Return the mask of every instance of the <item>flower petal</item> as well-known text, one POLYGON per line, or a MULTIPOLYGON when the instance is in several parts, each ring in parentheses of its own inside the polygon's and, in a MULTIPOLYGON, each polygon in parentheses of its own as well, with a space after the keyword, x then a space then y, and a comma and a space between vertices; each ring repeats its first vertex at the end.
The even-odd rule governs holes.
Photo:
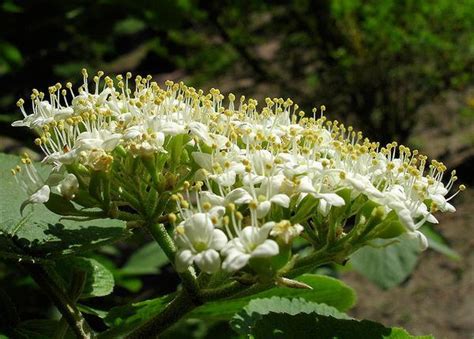
POLYGON ((271 202, 286 208, 288 208, 290 203, 290 198, 285 194, 275 194, 270 200, 271 202))
POLYGON ((228 241, 227 237, 224 232, 218 229, 214 229, 213 233, 213 237, 209 247, 216 250, 221 250, 226 245, 228 241))
POLYGON ((238 270, 245 266, 248 262, 251 256, 248 254, 235 250, 232 251, 228 252, 227 251, 227 255, 222 265, 223 270, 230 272, 233 272, 238 270))
POLYGON ((198 254, 194 259, 194 261, 199 268, 204 272, 210 274, 217 272, 220 269, 221 261, 219 253, 215 250, 211 249, 205 251, 198 254))
POLYGON ((337 207, 346 205, 345 204, 345 202, 343 198, 338 195, 334 193, 318 193, 320 194, 315 194, 316 197, 319 198, 323 199, 331 205, 337 207))
POLYGON ((274 240, 268 239, 261 244, 257 246, 251 254, 251 257, 261 257, 259 258, 266 257, 270 257, 278 254, 279 252, 279 246, 274 240))
POLYGON ((176 270, 179 272, 183 272, 184 271, 192 264, 194 257, 193 253, 188 249, 184 249, 177 252, 175 262, 176 266, 176 270))
POLYGON ((269 201, 264 201, 259 204, 256 210, 257 216, 257 218, 263 218, 267 215, 270 210, 271 206, 271 202, 269 201))
POLYGON ((212 170, 212 157, 210 154, 199 152, 193 152, 192 155, 193 158, 200 167, 210 171, 212 170))
POLYGON ((50 187, 47 185, 45 185, 40 188, 34 193, 29 197, 28 201, 32 203, 44 203, 48 201, 49 200, 50 192, 50 187))
POLYGON ((241 188, 237 188, 232 191, 226 196, 225 200, 228 202, 234 203, 239 205, 242 204, 246 204, 250 203, 253 199, 253 198, 245 189, 241 188))

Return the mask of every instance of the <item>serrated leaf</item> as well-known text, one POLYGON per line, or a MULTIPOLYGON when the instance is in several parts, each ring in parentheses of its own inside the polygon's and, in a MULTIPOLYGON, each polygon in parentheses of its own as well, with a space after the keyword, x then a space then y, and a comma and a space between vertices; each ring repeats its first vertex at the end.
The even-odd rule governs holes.
POLYGON ((273 296, 292 298, 302 298, 308 301, 319 303, 323 303, 334 307, 340 311, 345 311, 351 308, 355 303, 355 292, 348 286, 339 280, 326 276, 311 274, 305 274, 295 279, 311 286, 313 290, 303 289, 295 289, 283 287, 276 287, 266 291, 261 292, 251 296, 235 299, 212 302, 201 306, 191 312, 190 317, 218 319, 230 319, 235 313, 239 311, 253 299, 258 298, 269 298, 273 296))
POLYGON ((231 326, 239 333, 249 335, 251 334, 251 330, 257 320, 258 320, 263 316, 272 313, 281 313, 289 315, 296 315, 302 313, 310 314, 314 313, 325 316, 331 316, 338 319, 350 319, 350 317, 333 307, 320 303, 309 302, 301 298, 296 298, 292 299, 277 297, 271 297, 273 298, 255 299, 251 300, 249 304, 241 311, 234 315, 231 321, 231 326))
POLYGON ((402 329, 396 328, 388 328, 378 323, 366 320, 359 321, 354 319, 340 319, 330 316, 320 315, 315 312, 311 313, 301 313, 294 315, 271 312, 265 315, 261 315, 254 323, 251 328, 238 333, 245 334, 250 333, 254 339, 265 338, 305 338, 311 333, 320 338, 357 339, 375 338, 406 339, 412 338, 423 339, 434 338, 431 336, 412 336, 402 329))
POLYGON ((360 249, 351 256, 350 261, 355 270, 382 288, 387 289, 396 286, 405 280, 413 271, 417 263, 420 253, 418 244, 415 239, 409 239, 402 236, 398 242, 385 246, 386 241, 375 241, 374 243, 380 245, 376 248, 367 246, 360 249))
POLYGON ((128 260, 125 264, 120 270, 120 275, 135 275, 158 274, 162 266, 169 262, 165 254, 156 242, 152 242, 145 245, 135 252, 128 260))
MULTIPOLYGON (((18 185, 9 171, 19 163, 19 157, 0 153, 0 258, 32 260, 53 256, 78 252, 91 249, 127 236, 131 234, 126 229, 125 222, 109 219, 99 219, 91 221, 80 221, 60 220, 61 216, 53 213, 41 205, 35 205, 26 209, 24 217, 20 213, 20 205, 26 199, 26 195, 18 185)), ((34 164, 45 178, 49 169, 39 164, 34 164)))
POLYGON ((80 299, 103 296, 109 295, 113 291, 114 285, 114 278, 112 273, 95 259, 82 257, 68 257, 56 261, 56 271, 64 280, 68 286, 70 285, 74 270, 83 270, 87 275, 80 299))
MULTIPOLYGON (((188 318, 197 318, 209 320, 218 320, 229 319, 249 303, 253 298, 268 298, 274 296, 293 298, 291 297, 302 298, 308 301, 323 303, 331 306, 340 311, 345 311, 352 307, 355 303, 355 292, 348 286, 339 280, 330 277, 311 274, 305 274, 295 279, 313 287, 313 290, 291 289, 290 288, 278 287, 247 297, 213 302, 208 303, 197 308, 188 315, 188 318)), ((106 323, 112 328, 100 336, 106 338, 113 338, 118 335, 122 335, 127 333, 134 328, 145 322, 160 312, 172 299, 174 295, 169 295, 163 297, 113 308, 111 310, 105 319, 106 323)))

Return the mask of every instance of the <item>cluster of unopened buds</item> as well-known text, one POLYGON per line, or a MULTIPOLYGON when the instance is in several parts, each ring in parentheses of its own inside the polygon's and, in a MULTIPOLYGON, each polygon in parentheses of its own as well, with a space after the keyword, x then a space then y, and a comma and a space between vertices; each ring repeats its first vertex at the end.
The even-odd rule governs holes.
POLYGON ((31 96, 32 114, 27 115, 23 99, 17 102, 25 118, 13 125, 30 127, 39 135, 35 142, 45 153, 44 163, 52 165, 49 178, 42 178, 27 156, 12 172, 29 195, 22 208, 31 203, 42 203, 55 212, 67 217, 82 218, 110 217, 125 220, 132 226, 161 223, 172 233, 176 248, 175 267, 179 272, 193 267, 210 274, 220 270, 273 277, 293 264, 295 245, 312 247, 314 251, 327 251, 333 254, 332 259, 341 259, 375 239, 416 238, 423 249, 427 247, 427 239, 418 229, 425 223, 438 223, 433 213, 456 210, 449 202, 465 186, 461 185, 455 193, 448 195, 457 178, 454 171, 446 178, 446 166, 394 142, 383 146, 337 121, 329 121, 324 115, 324 106, 308 115, 289 99, 267 98, 263 109, 258 109, 256 100, 229 94, 226 99, 216 88, 208 93, 167 80, 163 89, 149 76, 132 78, 130 73, 113 79, 99 72, 89 84, 87 71, 83 69, 84 83, 74 92, 71 83, 51 86, 47 95, 34 89, 31 96))

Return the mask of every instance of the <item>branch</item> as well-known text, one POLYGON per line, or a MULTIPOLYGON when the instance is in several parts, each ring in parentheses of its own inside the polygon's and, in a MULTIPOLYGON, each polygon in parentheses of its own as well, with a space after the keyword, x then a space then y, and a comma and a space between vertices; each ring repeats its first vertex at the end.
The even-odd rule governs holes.
POLYGON ((162 312, 135 330, 126 337, 128 339, 151 338, 157 338, 160 333, 161 333, 179 320, 186 314, 199 305, 194 304, 186 291, 183 291, 169 303, 162 312))
MULTIPOLYGON (((81 270, 74 270, 71 285, 68 294, 74 303, 76 303, 80 296, 83 290, 86 280, 87 275, 85 271, 81 270)), ((60 320, 57 328, 53 336, 54 339, 60 339, 64 337, 68 328, 68 324, 67 319, 63 316, 60 320)))
MULTIPOLYGON (((176 247, 172 239, 169 235, 166 229, 162 223, 151 223, 146 226, 155 240, 163 250, 173 266, 174 266, 175 262, 176 247)), ((194 275, 193 275, 189 269, 183 272, 177 272, 181 280, 184 287, 188 292, 190 297, 195 299, 194 302, 200 305, 199 296, 199 286, 194 275)))
POLYGON ((69 325, 78 338, 91 338, 94 336, 93 332, 74 303, 62 290, 49 276, 42 266, 32 265, 24 265, 24 266, 38 285, 48 296, 53 302, 63 316, 67 321, 69 325))

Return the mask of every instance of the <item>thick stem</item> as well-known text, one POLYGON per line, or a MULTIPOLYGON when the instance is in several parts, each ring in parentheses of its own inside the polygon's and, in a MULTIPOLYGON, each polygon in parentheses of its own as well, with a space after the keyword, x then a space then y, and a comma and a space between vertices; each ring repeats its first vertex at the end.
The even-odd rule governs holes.
POLYGON ((235 281, 220 287, 201 290, 200 295, 201 299, 205 301, 212 301, 234 296, 236 294, 246 289, 250 288, 250 286, 242 284, 236 281, 235 281))
POLYGON ((24 266, 41 289, 46 293, 67 321, 69 325, 78 338, 91 338, 94 336, 92 331, 75 304, 47 274, 43 267, 36 265, 24 265, 24 266))
POLYGON ((166 307, 159 315, 151 319, 142 326, 131 333, 126 337, 127 339, 150 338, 156 338, 165 330, 175 323, 185 315, 196 307, 198 306, 192 302, 192 300, 184 290, 174 299, 166 307))
MULTIPOLYGON (((163 250, 174 267, 175 260, 176 247, 172 239, 169 235, 166 229, 163 224, 159 223, 148 224, 148 229, 153 237, 163 250)), ((180 278, 184 287, 189 293, 192 298, 196 298, 199 294, 199 286, 194 275, 193 275, 189 269, 183 272, 177 272, 180 278)))

